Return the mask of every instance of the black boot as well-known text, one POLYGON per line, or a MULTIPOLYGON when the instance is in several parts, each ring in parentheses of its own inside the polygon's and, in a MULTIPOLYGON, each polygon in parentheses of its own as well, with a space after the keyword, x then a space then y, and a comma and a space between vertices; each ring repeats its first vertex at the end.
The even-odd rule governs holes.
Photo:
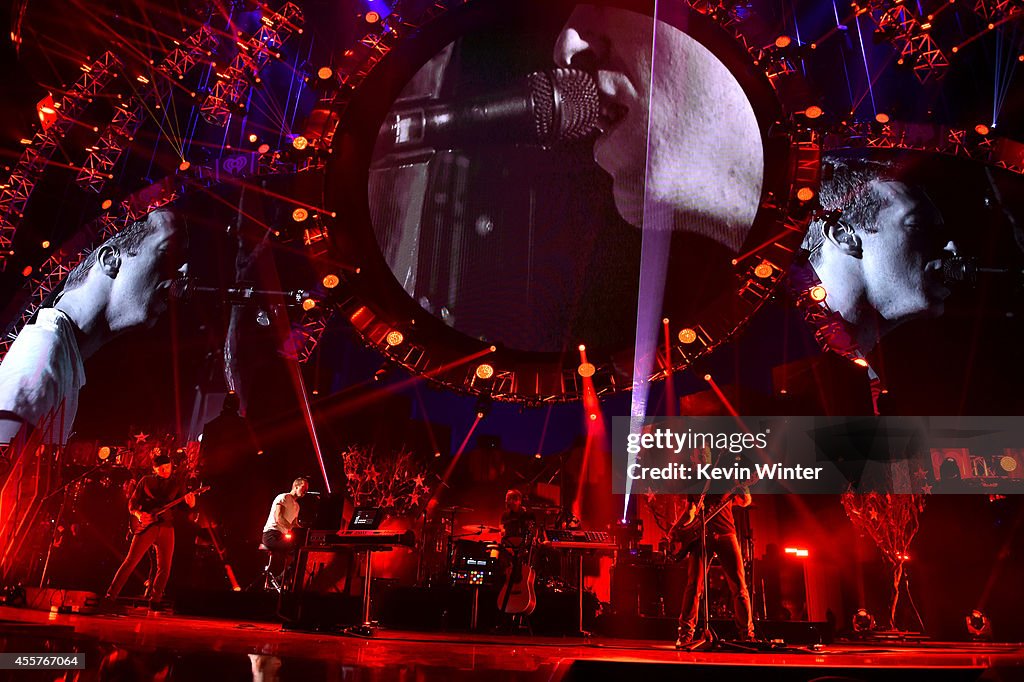
POLYGON ((693 633, 688 631, 684 627, 680 626, 677 629, 677 639, 675 643, 675 649, 681 649, 686 648, 693 640, 693 633))

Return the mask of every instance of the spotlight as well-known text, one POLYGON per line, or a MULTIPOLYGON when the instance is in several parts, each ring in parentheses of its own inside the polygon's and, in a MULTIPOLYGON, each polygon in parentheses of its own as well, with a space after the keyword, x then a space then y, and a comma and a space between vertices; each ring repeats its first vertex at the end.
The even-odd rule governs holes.
POLYGON ((389 346, 394 347, 400 345, 404 340, 404 335, 400 331, 396 330, 391 330, 386 336, 386 342, 389 346))
POLYGON ((578 370, 579 375, 585 378, 593 377, 596 372, 595 366, 592 363, 586 362, 579 365, 578 370))
POLYGON ((816 119, 822 116, 824 112, 821 107, 816 105, 812 105, 805 110, 804 114, 806 118, 811 119, 816 119))
POLYGON ((112 200, 110 199, 105 199, 101 204, 101 209, 104 210, 108 210, 112 205, 112 200))
POLYGON ((475 373, 476 377, 482 379, 488 379, 492 377, 494 373, 494 369, 492 365, 484 363, 477 366, 475 373))
POLYGON ((292 142, 293 148, 298 151, 304 151, 308 146, 308 141, 305 137, 300 135, 295 137, 292 142))
POLYGON ((179 165, 179 171, 183 172, 187 171, 190 167, 190 162, 186 160, 183 160, 179 165))
POLYGON ((303 222, 309 217, 309 213, 307 209, 300 207, 298 207, 293 210, 292 215, 292 219, 296 222, 303 222))
POLYGON ((704 381, 710 383, 712 380, 712 375, 706 373, 703 377, 704 381))
POLYGON ((875 619, 867 609, 861 608, 855 612, 852 621, 852 626, 855 633, 865 633, 875 629, 875 619))
POLYGON ((809 187, 803 187, 798 190, 796 195, 798 200, 803 202, 807 202, 814 198, 815 194, 813 189, 809 187))
POLYGON ((257 149, 257 152, 262 155, 268 153, 270 150, 270 145, 266 143, 262 143, 257 149))
POLYGON ((975 609, 965 618, 967 630, 972 640, 988 640, 992 638, 992 630, 991 623, 985 614, 979 610, 975 609))
POLYGON ((327 80, 331 78, 334 74, 333 69, 329 66, 321 66, 317 71, 317 77, 322 80, 327 80))
POLYGON ((41 246, 43 249, 47 249, 51 247, 51 243, 49 240, 46 240, 42 241, 41 246))
POLYGON ((1010 473, 1016 470, 1017 466, 1017 461, 1013 456, 1005 455, 1000 458, 999 463, 1000 466, 1005 472, 1010 473))
POLYGON ((983 124, 979 124, 975 126, 974 130, 978 135, 985 136, 989 135, 990 129, 987 125, 983 124))
POLYGON ((252 143, 256 143, 259 139, 257 134, 253 133, 251 133, 248 137, 249 142, 252 143))
POLYGON ((590 413, 589 415, 589 419, 592 421, 596 421, 597 419, 597 414, 595 413, 590 413))
POLYGON ((370 25, 378 25, 381 21, 381 16, 378 12, 374 11, 366 12, 363 18, 366 23, 370 25))
POLYGON ((864 358, 854 358, 853 363, 866 369, 869 365, 868 361, 864 358))
POLYGON ((756 277, 764 279, 770 277, 773 271, 773 267, 767 262, 762 262, 755 267, 754 272, 756 277))
POLYGON ((33 270, 33 267, 29 265, 25 267, 22 271, 22 276, 24 277, 28 277, 32 274, 33 270))
POLYGON ((816 302, 821 302, 825 300, 827 296, 827 292, 825 288, 820 285, 816 285, 809 290, 808 294, 811 299, 816 302))
POLYGON ((435 451, 434 456, 435 458, 439 458, 441 457, 441 453, 439 451, 435 451))
POLYGON ((317 304, 315 300, 311 298, 306 298, 302 303, 302 309, 305 311, 309 311, 315 308, 317 304))
POLYGON ((800 548, 787 547, 784 551, 785 554, 794 556, 800 558, 805 558, 809 556, 809 550, 800 548))
POLYGON ((330 289, 337 287, 340 282, 340 280, 337 275, 333 274, 328 274, 322 279, 322 283, 325 288, 330 289))
POLYGON ((534 458, 537 459, 541 459, 542 457, 541 453, 538 452, 534 454, 534 458))
POLYGON ((694 329, 688 328, 684 328, 678 333, 678 337, 681 343, 686 344, 691 344, 697 339, 697 335, 694 329))
POLYGON ((586 348, 585 344, 581 344, 577 347, 580 352, 585 352, 586 350, 586 348))
POLYGON ((482 419, 489 414, 491 407, 491 401, 485 396, 481 396, 476 403, 476 413, 477 419, 482 419))
POLYGON ((792 44, 792 39, 787 35, 779 35, 774 42, 775 46, 780 49, 783 49, 787 47, 792 44))
POLYGON ((875 115, 875 120, 881 124, 885 124, 890 122, 890 117, 887 113, 881 112, 875 115))
POLYGON ((106 461, 110 457, 111 453, 111 448, 108 446, 101 446, 98 451, 98 458, 102 461, 106 461))

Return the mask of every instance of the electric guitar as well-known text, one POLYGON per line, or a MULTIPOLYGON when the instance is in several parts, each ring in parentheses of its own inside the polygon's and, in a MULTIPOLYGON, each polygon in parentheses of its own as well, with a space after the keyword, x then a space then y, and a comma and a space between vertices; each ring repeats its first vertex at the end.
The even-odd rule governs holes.
POLYGON ((137 535, 143 532, 161 520, 161 516, 182 502, 190 495, 201 495, 211 488, 207 485, 188 492, 166 504, 151 512, 145 512, 150 514, 150 519, 147 523, 143 523, 132 513, 130 517, 130 535, 137 535))
MULTIPOLYGON (((702 515, 699 511, 704 502, 706 495, 706 490, 701 495, 694 507, 698 511, 694 514, 692 519, 687 520, 685 514, 681 514, 668 531, 669 546, 667 552, 667 557, 674 561, 680 561, 685 558, 700 541, 703 529, 701 521, 702 515)), ((734 487, 717 502, 705 512, 704 516, 708 519, 712 518, 728 505, 732 504, 733 496, 757 482, 755 478, 734 487)))

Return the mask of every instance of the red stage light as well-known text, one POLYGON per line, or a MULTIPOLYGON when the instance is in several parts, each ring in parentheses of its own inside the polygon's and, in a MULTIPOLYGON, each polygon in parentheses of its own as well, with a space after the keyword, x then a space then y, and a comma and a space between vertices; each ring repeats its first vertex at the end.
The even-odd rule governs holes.
POLYGON ((853 362, 857 365, 861 367, 868 368, 869 364, 867 360, 863 358, 856 358, 853 362))
POLYGON ((378 12, 374 11, 368 11, 364 16, 364 20, 369 24, 378 24, 381 20, 381 16, 378 12))
POLYGON ((813 189, 809 187, 803 187, 798 190, 796 195, 798 200, 805 202, 809 201, 814 198, 815 193, 813 189))
POLYGON ((50 248, 51 242, 47 240, 44 240, 41 244, 42 249, 46 249, 50 248))
POLYGON ((318 69, 317 73, 318 79, 325 80, 330 79, 333 75, 333 69, 329 66, 323 66, 318 69))
POLYGON ((974 129, 976 133, 982 136, 986 136, 989 134, 990 130, 988 126, 984 124, 977 124, 974 129))
POLYGON ((678 337, 681 343, 686 344, 692 343, 697 339, 697 335, 694 329, 688 328, 684 328, 679 332, 678 337))
POLYGON ((802 558, 809 556, 809 550, 800 548, 788 547, 784 549, 785 554, 794 556, 802 558))
POLYGON ((105 199, 101 204, 101 210, 105 210, 109 209, 112 205, 112 200, 110 199, 105 199))
POLYGON ((340 280, 337 275, 333 274, 328 274, 323 278, 322 282, 324 287, 328 289, 332 289, 338 286, 340 280))
POLYGON ((475 373, 476 377, 482 379, 488 379, 492 377, 494 373, 494 369, 492 365, 484 363, 477 366, 475 373))
POLYGON ((179 171, 183 172, 188 170, 190 167, 190 162, 186 161, 182 161, 180 165, 179 166, 179 171))
POLYGON ((295 222, 303 222, 309 217, 309 213, 307 209, 300 207, 296 207, 292 213, 292 217, 295 222))
POLYGON ((251 133, 248 137, 249 142, 252 143, 256 143, 259 139, 257 134, 253 133, 251 133))
POLYGON ((308 145, 308 141, 305 137, 300 135, 295 137, 292 142, 294 149, 301 151, 306 149, 308 145))
POLYGON ((101 446, 98 451, 98 456, 100 460, 104 461, 108 459, 111 453, 111 448, 108 446, 101 446))
POLYGON ((578 346, 578 350, 581 352, 585 352, 586 348, 587 347, 583 344, 581 344, 578 346))
POLYGON ((817 302, 821 302, 825 300, 827 296, 827 292, 825 288, 820 285, 816 285, 809 290, 808 294, 812 300, 817 302))
POLYGON ((596 421, 598 416, 597 414, 593 413, 592 412, 589 416, 590 420, 592 421, 596 421))
POLYGON ((807 119, 817 119, 823 115, 823 110, 820 106, 812 105, 806 109, 804 113, 807 119))
POLYGON ((404 340, 404 335, 400 331, 396 330, 391 330, 386 336, 386 341, 389 346, 394 347, 400 345, 404 340))
POLYGON ((710 383, 712 380, 712 376, 709 374, 705 374, 703 378, 705 381, 710 383))
POLYGON ((258 153, 263 154, 267 154, 270 150, 270 146, 266 143, 262 143, 257 149, 258 153))
POLYGON ((302 301, 302 307, 304 311, 309 311, 315 308, 317 304, 315 300, 311 298, 308 298, 302 301))
POLYGON ((774 43, 777 48, 781 49, 785 48, 792 44, 792 39, 787 35, 781 35, 777 37, 774 43))
POLYGON ((591 363, 587 362, 579 365, 578 370, 579 375, 585 378, 593 377, 596 372, 596 367, 591 363))
POLYGON ((762 262, 755 267, 754 272, 755 276, 762 279, 770 277, 773 271, 772 266, 766 262, 762 262))
POLYGON ((30 265, 25 267, 22 271, 23 278, 24 277, 28 277, 32 274, 33 270, 32 265, 31 267, 30 265))
POLYGON ((875 119, 878 123, 885 124, 889 122, 890 118, 888 114, 883 112, 876 114, 875 119))
POLYGON ((537 452, 539 453, 535 453, 534 458, 537 459, 541 459, 542 457, 541 453, 537 452))

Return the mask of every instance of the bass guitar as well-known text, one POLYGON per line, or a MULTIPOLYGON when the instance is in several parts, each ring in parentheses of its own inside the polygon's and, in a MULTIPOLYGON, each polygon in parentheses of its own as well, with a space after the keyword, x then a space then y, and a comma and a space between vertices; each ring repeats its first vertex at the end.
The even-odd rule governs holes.
POLYGON ((160 521, 163 515, 182 502, 190 495, 201 495, 210 489, 210 486, 206 485, 188 492, 151 512, 147 512, 151 517, 149 521, 145 523, 141 522, 133 513, 130 517, 130 535, 137 535, 143 532, 153 525, 160 521))
POLYGON ((694 507, 697 511, 690 520, 685 513, 680 515, 668 532, 669 543, 667 552, 667 556, 674 561, 680 561, 686 557, 700 541, 703 530, 702 517, 711 519, 727 506, 732 504, 734 496, 755 483, 756 478, 736 486, 713 505, 702 515, 700 511, 706 496, 706 491, 702 493, 694 507))

